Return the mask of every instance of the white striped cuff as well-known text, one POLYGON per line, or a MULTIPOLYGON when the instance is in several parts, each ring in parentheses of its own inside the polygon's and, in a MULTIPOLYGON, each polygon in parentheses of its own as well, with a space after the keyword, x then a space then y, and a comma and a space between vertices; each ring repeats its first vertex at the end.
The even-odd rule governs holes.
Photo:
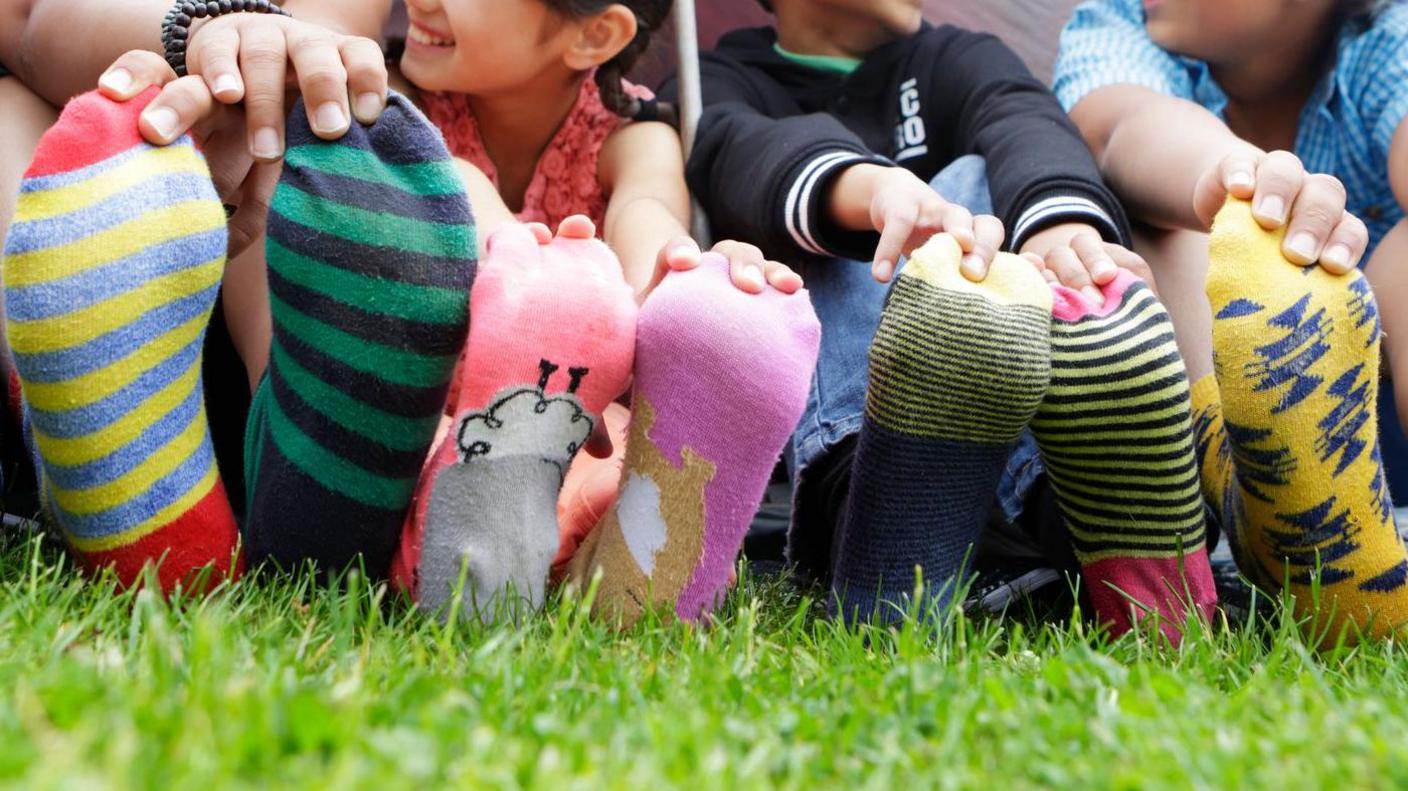
POLYGON ((1106 239, 1119 239, 1119 226, 1100 205, 1085 197, 1074 195, 1056 195, 1039 201, 1026 209, 1019 217, 1010 232, 1011 250, 1019 250, 1031 235, 1049 226, 1054 218, 1062 217, 1064 222, 1087 222, 1100 228, 1106 239))
POLYGON ((789 189, 784 207, 786 228, 798 246, 807 251, 819 255, 829 254, 817 241, 811 226, 812 206, 817 185, 828 175, 840 167, 858 162, 872 161, 874 158, 848 151, 831 151, 820 154, 805 164, 789 189))

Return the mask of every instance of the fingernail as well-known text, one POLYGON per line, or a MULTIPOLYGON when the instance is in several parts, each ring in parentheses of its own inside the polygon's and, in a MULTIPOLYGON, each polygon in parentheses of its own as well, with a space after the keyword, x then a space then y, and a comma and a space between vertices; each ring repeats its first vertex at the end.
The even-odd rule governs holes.
POLYGON ((368 123, 374 122, 379 116, 383 109, 383 100, 379 93, 362 93, 355 100, 355 113, 361 121, 368 123))
POLYGON ((1101 291, 1092 286, 1086 286, 1081 289, 1081 293, 1092 302, 1097 305, 1103 305, 1105 301, 1104 296, 1101 291))
POLYGON ((873 265, 872 272, 874 278, 882 282, 887 282, 890 278, 892 274, 892 264, 887 260, 880 260, 873 265))
POLYGON ((231 74, 223 74, 215 79, 213 89, 214 94, 218 97, 240 93, 241 85, 239 79, 231 74))
POLYGON ((176 137, 180 118, 174 110, 164 107, 151 108, 143 114, 146 120, 162 139, 169 142, 176 137))
POLYGON ((322 133, 337 133, 343 131, 348 126, 348 121, 341 106, 336 102, 327 102, 320 106, 315 113, 316 131, 322 133))
POLYGON ((1285 221, 1285 204, 1282 198, 1274 195, 1270 195, 1263 198, 1257 208, 1257 213, 1260 218, 1278 223, 1285 221))
POLYGON ((1106 276, 1114 276, 1116 268, 1112 262, 1100 260, 1092 264, 1090 271, 1092 277, 1097 283, 1105 281, 1106 276))
POLYGON ((971 278, 980 279, 984 278, 986 274, 986 268, 981 257, 975 254, 969 254, 962 258, 960 264, 960 269, 971 278))
POLYGON ((134 80, 131 72, 124 68, 115 68, 105 73, 100 79, 100 86, 119 94, 126 94, 130 89, 134 80))
POLYGON ((282 147, 278 131, 271 127, 265 127, 256 131, 253 138, 251 152, 255 158, 263 160, 276 160, 282 155, 282 147))
POLYGON ((1287 249, 1307 262, 1312 262, 1316 260, 1316 240, 1310 233, 1302 231, 1294 235, 1287 243, 1287 249))
POLYGON ((1236 171, 1229 175, 1228 182, 1230 187, 1234 187, 1249 188, 1254 187, 1255 182, 1251 173, 1244 171, 1236 171))
POLYGON ((1345 245, 1339 244, 1333 244, 1325 250, 1321 257, 1323 261, 1339 268, 1346 269, 1349 267, 1350 259, 1350 251, 1345 245))
POLYGON ((756 266, 749 265, 744 267, 743 272, 743 279, 749 283, 761 289, 765 286, 765 278, 761 269, 756 266))

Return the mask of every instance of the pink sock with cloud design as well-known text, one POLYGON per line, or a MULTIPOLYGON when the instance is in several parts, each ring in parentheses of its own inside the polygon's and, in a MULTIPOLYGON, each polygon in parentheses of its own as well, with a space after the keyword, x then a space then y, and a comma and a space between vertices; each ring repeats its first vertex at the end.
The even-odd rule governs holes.
POLYGON ((393 568, 394 579, 426 609, 440 609, 460 590, 466 607, 487 621, 516 606, 540 607, 551 563, 560 544, 555 505, 568 464, 590 436, 606 406, 625 389, 632 367, 637 316, 636 304, 616 256, 594 236, 595 229, 585 218, 568 218, 551 241, 543 245, 527 226, 509 225, 491 236, 472 291, 470 329, 454 421, 424 470, 393 568), (503 597, 510 589, 518 601, 503 597))
POLYGON ((692 622, 709 613, 722 599, 744 537, 781 452, 803 412, 818 351, 820 328, 805 290, 789 295, 771 288, 752 296, 732 286, 725 259, 707 253, 697 269, 670 273, 642 305, 637 332, 633 402, 624 473, 618 497, 600 525, 586 539, 569 565, 569 579, 584 590, 598 572, 602 575, 594 606, 599 613, 632 624, 649 607, 673 604, 676 616, 692 622))

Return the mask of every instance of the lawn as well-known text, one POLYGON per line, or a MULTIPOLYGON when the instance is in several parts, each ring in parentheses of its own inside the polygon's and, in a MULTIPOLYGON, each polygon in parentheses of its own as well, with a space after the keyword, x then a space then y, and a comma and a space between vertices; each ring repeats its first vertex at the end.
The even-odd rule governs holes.
POLYGON ((937 638, 912 625, 895 632, 845 630, 818 616, 812 602, 775 580, 745 579, 715 625, 705 628, 649 623, 619 635, 593 622, 576 602, 562 597, 521 627, 444 626, 354 579, 338 594, 292 579, 232 585, 200 600, 167 602, 147 592, 125 593, 76 575, 46 543, 12 532, 0 544, 0 783, 21 787, 211 789, 230 787, 384 788, 441 786, 576 788, 1047 788, 1370 788, 1408 785, 1408 656, 1394 643, 1315 655, 1282 616, 1198 635, 1174 652, 1135 634, 1112 642, 1078 622, 1043 626, 1030 617, 956 621, 937 638))

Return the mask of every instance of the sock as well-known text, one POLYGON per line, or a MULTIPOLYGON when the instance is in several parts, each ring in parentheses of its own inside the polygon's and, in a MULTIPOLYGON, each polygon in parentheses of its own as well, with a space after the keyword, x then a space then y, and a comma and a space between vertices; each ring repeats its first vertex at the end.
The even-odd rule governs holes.
POLYGON ((1378 444, 1377 408, 1381 331, 1374 297, 1360 272, 1335 277, 1319 267, 1301 267, 1285 260, 1280 251, 1283 231, 1266 232, 1257 225, 1246 202, 1231 199, 1216 219, 1211 240, 1207 291, 1214 315, 1215 374, 1230 463, 1217 461, 1216 400, 1200 396, 1200 428, 1209 435, 1203 461, 1209 472, 1236 472, 1211 485, 1213 498, 1252 579, 1277 584, 1288 578, 1299 616, 1315 616, 1315 628, 1330 628, 1329 640, 1348 624, 1371 636, 1382 636, 1408 621, 1408 556, 1396 531, 1378 444), (1312 581, 1319 574, 1318 608, 1312 595, 1312 581))
POLYGON ((1198 614, 1210 618, 1217 600, 1205 545, 1206 515, 1199 485, 1187 377, 1167 313, 1145 283, 1126 271, 1102 289, 1107 301, 1098 308, 1073 289, 1054 287, 1051 386, 1032 424, 1095 611, 1118 634, 1128 630, 1147 611, 1161 614, 1160 627, 1171 640, 1178 640, 1187 616, 1185 602, 1191 600, 1198 614))
POLYGON ((232 572, 238 532, 218 474, 206 419, 200 370, 205 332, 224 269, 226 241, 225 217, 204 161, 187 136, 161 149, 144 144, 137 132, 137 117, 158 91, 153 90, 123 105, 90 92, 73 100, 41 142, 23 183, 4 258, 8 333, 27 411, 46 509, 85 565, 112 567, 124 585, 137 583, 144 563, 160 561, 158 577, 167 590, 209 564, 220 575, 232 572))
POLYGON ((749 296, 731 285, 727 259, 709 253, 695 270, 670 273, 642 306, 638 328, 632 416, 624 476, 618 498, 600 526, 589 535, 571 564, 573 580, 584 590, 598 569, 603 573, 594 604, 597 611, 632 625, 649 605, 673 604, 676 616, 692 622, 707 614, 721 601, 744 538, 780 454, 804 410, 820 341, 820 329, 805 291, 790 295, 771 289, 749 296))
POLYGON ((559 541, 556 507, 566 468, 592 432, 605 407, 625 389, 632 365, 637 314, 634 298, 614 254, 600 240, 559 236, 547 245, 540 245, 526 226, 510 225, 494 233, 472 293, 473 314, 455 421, 423 473, 414 508, 403 531, 398 568, 414 570, 405 583, 420 606, 436 611, 452 601, 464 567, 466 606, 488 622, 505 608, 539 607, 559 541), (503 596, 511 586, 515 599, 503 596))
POLYGON ((419 473, 435 433, 452 368, 463 345, 477 241, 461 179, 437 132, 404 97, 393 94, 381 119, 369 128, 356 124, 340 142, 322 142, 308 129, 302 107, 292 109, 287 131, 288 151, 269 215, 267 253, 273 336, 268 372, 255 395, 246 442, 246 479, 250 488, 246 533, 251 562, 271 560, 288 569, 311 560, 322 572, 336 572, 359 560, 373 579, 386 575, 419 473))
POLYGON ((908 605, 919 567, 926 587, 920 615, 948 606, 965 559, 990 514, 998 482, 1012 448, 1034 414, 1050 382, 1051 289, 1030 264, 1008 254, 999 255, 983 283, 971 283, 958 271, 961 252, 954 239, 941 233, 913 254, 894 285, 871 348, 866 410, 853 463, 848 510, 834 553, 833 603, 845 618, 897 620, 908 605))

